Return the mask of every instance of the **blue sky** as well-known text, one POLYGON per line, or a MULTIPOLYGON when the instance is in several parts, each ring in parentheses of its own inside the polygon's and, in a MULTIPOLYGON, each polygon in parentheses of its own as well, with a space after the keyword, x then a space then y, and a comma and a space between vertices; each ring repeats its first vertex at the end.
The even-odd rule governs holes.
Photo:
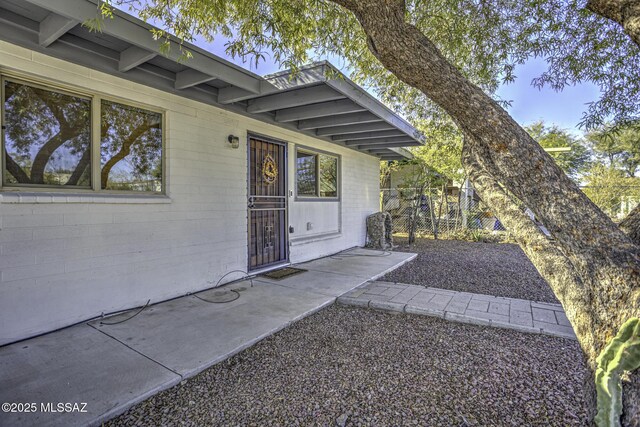
MULTIPOLYGON (((515 82, 501 87, 497 93, 499 97, 512 103, 508 110, 514 119, 523 126, 530 124, 538 120, 543 120, 548 124, 555 124, 579 136, 583 133, 577 126, 581 119, 586 108, 587 103, 595 101, 599 98, 599 90, 597 86, 587 83, 565 88, 562 92, 557 92, 549 88, 537 89, 531 83, 533 79, 545 71, 546 65, 543 59, 537 57, 517 67, 515 72, 516 78, 515 82)), ((195 40, 194 44, 260 75, 269 74, 280 70, 279 66, 273 62, 269 56, 256 67, 254 63, 244 62, 238 58, 229 58, 225 52, 225 38, 219 37, 213 43, 209 43, 200 38, 195 40)), ((348 75, 345 61, 338 58, 318 58, 328 60, 348 75)), ((122 8, 128 13, 133 13, 127 8, 122 8)))
POLYGON ((502 99, 512 101, 512 106, 507 110, 521 125, 526 125, 541 119, 550 124, 554 123, 578 135, 583 133, 577 127, 589 102, 597 101, 600 95, 599 88, 591 83, 586 83, 569 87, 565 87, 563 91, 557 92, 549 88, 538 89, 531 85, 531 81, 547 69, 544 59, 533 59, 516 68, 517 81, 508 85, 504 85, 498 90, 498 94, 502 99))
MULTIPOLYGON (((595 101, 599 98, 599 90, 597 86, 588 83, 567 87, 562 92, 557 92, 549 88, 538 89, 531 84, 532 80, 546 70, 546 64, 543 58, 535 58, 516 68, 516 78, 515 82, 501 87, 498 91, 499 98, 512 102, 509 112, 521 125, 527 125, 539 120, 543 120, 548 124, 555 124, 577 135, 581 135, 582 131, 576 126, 581 120, 587 103, 595 101)), ((280 70, 279 66, 268 57, 255 68, 255 64, 245 63, 241 60, 227 57, 222 39, 218 39, 213 43, 208 43, 202 40, 196 40, 195 44, 217 55, 225 58, 243 67, 261 75, 272 73, 280 70)), ((344 72, 348 74, 345 62, 339 58, 326 58, 344 72)))

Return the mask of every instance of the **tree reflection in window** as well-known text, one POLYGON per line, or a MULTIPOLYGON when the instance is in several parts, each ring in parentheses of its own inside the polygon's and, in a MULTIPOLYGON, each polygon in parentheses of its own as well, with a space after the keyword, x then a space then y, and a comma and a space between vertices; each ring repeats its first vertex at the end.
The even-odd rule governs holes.
POLYGON ((83 98, 10 81, 5 81, 4 90, 5 128, 4 134, 5 162, 4 185, 21 184, 82 186, 90 186, 91 168, 90 142, 91 138, 91 100, 83 98))
POLYGON ((319 188, 320 197, 338 197, 337 188, 337 174, 338 170, 337 165, 337 158, 320 154, 319 157, 319 162, 320 166, 319 169, 320 173, 319 188))
POLYGON ((316 196, 316 155, 299 151, 297 153, 297 166, 296 170, 297 174, 297 194, 300 196, 316 196))
POLYGON ((297 151, 296 156, 296 169, 297 195, 303 197, 338 198, 338 158, 333 156, 302 151, 297 151))
POLYGON ((102 100, 101 108, 101 188, 111 190, 123 190, 153 192, 162 192, 162 114, 113 102, 102 100))

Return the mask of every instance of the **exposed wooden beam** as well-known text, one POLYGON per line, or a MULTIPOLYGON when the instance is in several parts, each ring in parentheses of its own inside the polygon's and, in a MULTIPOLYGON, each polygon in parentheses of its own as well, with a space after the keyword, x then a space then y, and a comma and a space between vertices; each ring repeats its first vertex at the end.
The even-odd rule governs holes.
POLYGON ((158 54, 135 46, 131 46, 120 53, 120 57, 118 66, 118 70, 122 72, 126 72, 154 58, 158 54))
POLYGON ((247 112, 252 113, 258 113, 302 106, 323 102, 341 99, 345 98, 345 96, 324 85, 291 90, 285 92, 264 96, 250 100, 247 108, 247 112))
POLYGON ((350 98, 358 99, 358 103, 367 107, 367 110, 382 118, 389 123, 406 134, 410 134, 417 133, 416 129, 381 103, 371 95, 348 79, 330 79, 325 83, 350 98))
POLYGON ((384 122, 379 122, 375 123, 371 123, 357 124, 345 126, 337 126, 322 128, 317 130, 316 133, 319 136, 335 135, 346 134, 350 134, 373 131, 380 131, 391 130, 396 129, 391 125, 384 122))
POLYGON ((275 117, 276 122, 287 122, 306 119, 331 116, 356 112, 363 111, 367 109, 359 105, 348 99, 333 101, 280 110, 277 111, 275 117))
POLYGON ((410 137, 399 130, 393 130, 373 132, 365 132, 349 134, 340 134, 332 136, 331 139, 334 141, 344 141, 349 140, 368 139, 372 139, 390 137, 397 137, 401 136, 410 137))
POLYGON ((176 74, 175 89, 185 89, 209 81, 213 80, 217 77, 191 69, 187 69, 176 74))
POLYGON ((278 88, 265 81, 261 81, 260 90, 258 94, 246 90, 235 86, 231 86, 219 89, 218 94, 218 103, 225 105, 258 97, 258 96, 267 95, 271 93, 278 92, 278 88))
POLYGON ((392 147, 401 147, 416 146, 421 145, 419 142, 415 141, 407 141, 409 142, 404 142, 388 143, 383 145, 373 144, 366 144, 354 146, 358 148, 359 149, 373 149, 380 148, 380 149, 392 147))
MULTIPOLYGON (((168 50, 162 45, 163 41, 154 39, 151 33, 151 26, 135 19, 128 19, 127 14, 114 9, 114 17, 110 19, 104 19, 101 31, 105 34, 112 36, 144 49, 160 54, 166 53, 168 59, 178 62, 183 61, 191 68, 204 73, 213 73, 220 79, 230 84, 254 93, 260 93, 262 78, 226 60, 208 54, 195 46, 187 49, 191 55, 185 62, 184 55, 185 44, 173 36, 168 38, 168 50)), ((91 1, 61 0, 29 0, 29 2, 78 22, 84 22, 97 16, 96 5, 91 1)))
POLYGON ((54 13, 49 13, 43 21, 39 25, 39 30, 38 39, 40 46, 47 47, 78 24, 79 21, 61 16, 54 13))
POLYGON ((415 140, 405 135, 403 136, 394 137, 378 138, 373 138, 357 140, 349 140, 345 141, 345 145, 350 146, 365 145, 363 144, 383 145, 391 143, 415 142, 415 140))
POLYGON ((345 114, 338 116, 323 117, 299 121, 298 125, 298 129, 303 130, 314 129, 337 126, 349 125, 363 123, 373 123, 383 121, 380 118, 368 112, 363 112, 359 113, 345 114))

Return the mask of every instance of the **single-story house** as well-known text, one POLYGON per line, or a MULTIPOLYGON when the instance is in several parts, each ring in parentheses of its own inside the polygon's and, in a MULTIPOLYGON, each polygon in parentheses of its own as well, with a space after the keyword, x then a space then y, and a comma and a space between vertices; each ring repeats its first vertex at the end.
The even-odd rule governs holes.
POLYGON ((210 287, 233 269, 249 274, 326 255, 366 243, 365 218, 379 209, 379 161, 410 157, 404 147, 423 143, 414 128, 326 62, 312 64, 293 75, 287 71, 263 78, 191 44, 171 39, 168 52, 152 37, 151 26, 118 10, 112 19, 105 19, 100 32, 91 32, 82 24, 98 15, 97 0, 0 0, 0 67, 2 107, 2 180, 0 190, 0 345, 31 337, 107 313, 165 300, 210 287))

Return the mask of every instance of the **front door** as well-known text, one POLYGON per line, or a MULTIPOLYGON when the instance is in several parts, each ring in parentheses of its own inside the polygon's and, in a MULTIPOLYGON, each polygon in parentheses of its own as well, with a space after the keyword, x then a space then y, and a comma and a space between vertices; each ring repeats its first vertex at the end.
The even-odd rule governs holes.
POLYGON ((287 262, 288 258, 287 235, 287 213, 286 144, 258 137, 250 136, 248 151, 248 224, 249 270, 254 270, 287 262))

